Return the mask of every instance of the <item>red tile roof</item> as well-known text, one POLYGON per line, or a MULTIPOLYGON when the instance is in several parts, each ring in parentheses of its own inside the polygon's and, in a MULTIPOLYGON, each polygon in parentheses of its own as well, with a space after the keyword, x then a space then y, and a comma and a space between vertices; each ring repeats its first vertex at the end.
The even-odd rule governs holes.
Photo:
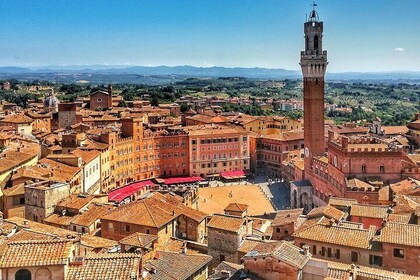
POLYGON ((5 268, 38 266, 59 265, 63 265, 67 263, 71 254, 72 242, 65 240, 32 240, 30 241, 23 241, 6 243, 1 261, 1 268, 5 268))
POLYGON ((84 257, 81 264, 74 263, 69 265, 67 273, 66 280, 89 280, 93 279, 98 280, 123 279, 139 279, 140 261, 142 255, 114 253, 116 254, 96 254, 84 257))

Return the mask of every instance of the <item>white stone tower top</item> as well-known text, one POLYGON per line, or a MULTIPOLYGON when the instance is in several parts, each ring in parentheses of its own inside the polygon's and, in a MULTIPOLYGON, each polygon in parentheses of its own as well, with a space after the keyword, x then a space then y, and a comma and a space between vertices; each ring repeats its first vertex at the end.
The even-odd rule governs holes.
POLYGON ((325 76, 326 68, 328 63, 327 60, 327 51, 322 49, 323 27, 323 22, 319 20, 318 14, 315 9, 316 3, 313 4, 313 9, 309 15, 304 25, 305 43, 305 50, 301 52, 301 60, 300 64, 304 78, 308 77, 311 78, 320 78, 325 76))

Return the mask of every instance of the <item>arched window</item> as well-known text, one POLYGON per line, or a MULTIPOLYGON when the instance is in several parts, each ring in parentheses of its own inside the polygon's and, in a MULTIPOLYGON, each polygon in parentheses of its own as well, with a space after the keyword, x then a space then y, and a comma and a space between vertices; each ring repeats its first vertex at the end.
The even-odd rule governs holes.
POLYGON ((17 271, 15 275, 15 280, 31 280, 31 272, 29 270, 23 269, 21 269, 17 271))
POLYGON ((35 274, 35 279, 44 280, 50 280, 52 279, 52 275, 50 270, 47 268, 41 268, 37 270, 35 274))
POLYGON ((314 38, 314 49, 316 53, 317 54, 318 54, 319 42, 318 42, 319 40, 317 35, 315 35, 314 38))

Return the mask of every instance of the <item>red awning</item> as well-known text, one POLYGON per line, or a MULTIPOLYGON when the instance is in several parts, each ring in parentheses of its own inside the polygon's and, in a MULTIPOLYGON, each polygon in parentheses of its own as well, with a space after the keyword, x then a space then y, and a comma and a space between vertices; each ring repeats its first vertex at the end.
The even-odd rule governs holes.
POLYGON ((228 179, 244 178, 246 176, 246 172, 242 170, 238 170, 236 171, 228 171, 220 173, 221 177, 228 179))
POLYGON ((155 184, 149 180, 146 181, 138 182, 119 188, 108 193, 108 200, 111 201, 119 203, 126 198, 136 193, 140 190, 144 188, 148 185, 152 187, 157 185, 155 184))
POLYGON ((168 185, 175 184, 191 183, 198 182, 203 180, 204 179, 198 176, 194 176, 192 177, 180 177, 164 179, 164 184, 168 185))

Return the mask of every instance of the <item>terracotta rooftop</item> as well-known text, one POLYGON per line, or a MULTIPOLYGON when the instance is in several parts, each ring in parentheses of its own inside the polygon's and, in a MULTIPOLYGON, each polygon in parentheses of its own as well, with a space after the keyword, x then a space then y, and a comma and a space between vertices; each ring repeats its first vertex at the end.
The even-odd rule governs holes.
POLYGON ((328 270, 328 274, 326 280, 340 280, 363 279, 390 280, 420 280, 420 277, 394 272, 377 268, 370 267, 357 265, 347 264, 339 262, 328 261, 315 258, 310 259, 316 262, 327 263, 328 270), (350 275, 350 271, 351 272, 353 276, 350 275))
POLYGON ((295 222, 295 226, 298 226, 297 223, 298 218, 303 214, 303 208, 298 208, 300 209, 283 210, 277 211, 276 215, 272 223, 272 226, 278 226, 287 225, 295 222))
POLYGON ((57 206, 65 208, 79 211, 90 203, 91 203, 95 196, 91 195, 72 194, 68 197, 62 201, 57 204, 57 206))
POLYGON ((344 198, 336 197, 330 197, 329 201, 329 205, 334 206, 345 207, 349 207, 355 204, 358 204, 358 201, 355 199, 344 198))
POLYGON ((82 158, 83 162, 86 164, 90 162, 100 155, 100 152, 95 150, 88 150, 90 151, 77 149, 75 151, 74 149, 71 153, 77 156, 82 158))
POLYGON ((413 178, 408 178, 403 180, 396 183, 390 184, 390 187, 393 193, 397 195, 412 195, 410 194, 416 195, 420 195, 420 181, 413 178))
POLYGON ((82 246, 87 247, 94 249, 101 249, 105 248, 106 249, 110 249, 118 246, 118 242, 116 241, 105 238, 85 234, 80 237, 80 241, 82 246))
POLYGON ((169 196, 165 196, 157 192, 152 194, 150 197, 137 201, 121 206, 113 210, 108 214, 104 215, 102 218, 106 220, 111 220, 154 227, 160 227, 168 223, 181 214, 200 222, 207 216, 207 214, 186 206, 176 198, 173 199, 169 196))
POLYGON ((45 218, 43 222, 47 224, 49 224, 61 227, 61 226, 68 227, 77 216, 70 216, 54 213, 49 216, 45 218))
POLYGON ((388 215, 388 206, 371 205, 367 205, 357 204, 351 207, 350 215, 353 216, 362 217, 375 218, 382 219, 386 219, 388 215))
POLYGON ((311 256, 302 254, 300 248, 286 241, 279 241, 281 242, 263 243, 259 244, 243 257, 243 259, 249 258, 253 258, 264 257, 270 256, 278 260, 286 263, 290 265, 299 269, 302 269, 307 262, 311 256))
POLYGON ((0 120, 0 124, 1 122, 8 123, 23 124, 27 124, 32 123, 33 119, 23 114, 17 114, 13 115, 7 115, 1 119, 0 120))
MULTIPOLYGON (((256 246, 262 242, 266 242, 262 240, 246 239, 242 241, 242 242, 237 250, 238 252, 245 253, 245 254, 249 252, 255 248, 256 246)), ((274 240, 273 242, 275 242, 274 240)))
POLYGON ((5 220, 6 221, 11 223, 17 225, 19 229, 29 229, 33 231, 40 232, 46 232, 50 234, 56 235, 60 237, 67 238, 71 237, 72 238, 77 238, 77 233, 69 230, 48 225, 32 221, 30 221, 20 217, 12 217, 5 220))
POLYGON ((334 219, 338 221, 346 218, 348 214, 339 210, 336 208, 330 205, 320 206, 322 207, 313 208, 307 215, 308 218, 318 218, 323 216, 334 219))
POLYGON ((105 205, 89 204, 88 209, 71 221, 71 225, 72 224, 88 227, 91 226, 94 222, 100 219, 105 214, 110 212, 110 210, 114 209, 114 205, 105 205))
MULTIPOLYGON (((236 280, 242 279, 245 277, 241 276, 242 271, 243 273, 244 265, 242 264, 231 263, 229 262, 223 261, 216 267, 214 273, 210 274, 208 279, 211 280, 219 280, 223 279, 236 280), (230 274, 230 278, 226 278, 226 273, 230 274)), ((261 278, 251 276, 251 275, 247 274, 247 280, 256 280, 256 279, 260 280, 261 278)))
POLYGON ((32 167, 34 168, 46 170, 47 170, 51 173, 49 179, 52 180, 60 182, 70 182, 76 175, 81 169, 80 167, 76 167, 72 166, 56 161, 47 158, 43 158, 38 162, 37 166, 32 167))
POLYGON ((300 160, 301 159, 297 160, 293 160, 293 162, 294 166, 300 170, 304 171, 304 160, 300 160))
POLYGON ((81 264, 75 263, 69 265, 67 273, 66 280, 89 280, 93 279, 98 280, 121 279, 139 279, 140 261, 141 255, 117 253, 112 254, 96 254, 83 257, 83 260, 81 264))
POLYGON ((14 232, 14 230, 18 227, 15 224, 10 222, 6 220, 3 220, 3 223, 0 224, 0 232, 2 235, 6 235, 6 236, 14 232))
POLYGON ((408 130, 407 126, 381 126, 381 128, 382 132, 386 135, 403 134, 404 134, 408 133, 409 129, 408 130))
POLYGON ((13 177, 12 175, 12 180, 16 180, 22 178, 34 179, 45 180, 49 173, 47 170, 43 170, 38 168, 35 166, 23 166, 14 171, 13 177))
POLYGON ((420 225, 407 224, 388 222, 385 227, 382 228, 380 235, 377 239, 379 242, 396 244, 410 246, 420 247, 420 225))
POLYGON ((277 134, 272 134, 261 136, 264 138, 277 140, 284 141, 292 141, 303 140, 303 131, 295 131, 293 132, 284 132, 277 134))
POLYGON ((21 229, 21 230, 12 235, 8 238, 9 241, 14 242, 20 241, 41 240, 56 240, 61 239, 56 235, 45 232, 40 232, 34 231, 30 229, 21 229))
MULTIPOLYGON (((2 188, 2 190, 1 190, 5 196, 11 196, 24 195, 24 184, 22 183, 17 185, 16 185, 6 188, 2 188)), ((44 177, 43 179, 45 179, 44 177)))
POLYGON ((350 179, 349 178, 347 187, 351 188, 352 189, 362 190, 367 191, 376 189, 375 188, 375 187, 366 182, 360 180, 356 178, 353 179, 350 179))
POLYGON ((409 223, 411 219, 411 215, 397 214, 390 214, 388 218, 388 221, 394 222, 407 224, 409 223))
POLYGON ((157 271, 154 273, 149 273, 145 279, 150 280, 184 280, 188 279, 202 268, 210 263, 212 257, 208 255, 200 254, 196 254, 192 255, 179 253, 170 252, 158 251, 158 258, 149 261, 144 265, 144 269, 150 272, 154 269, 157 271))
POLYGON ((207 226, 209 228, 213 228, 222 230, 232 232, 238 233, 242 226, 245 222, 245 220, 240 217, 224 215, 222 215, 214 214, 207 226))
POLYGON ((19 151, 13 150, 7 150, 0 154, 1 165, 0 166, 0 174, 2 173, 18 167, 23 164, 29 161, 38 156, 38 154, 36 150, 32 151, 31 151, 27 149, 19 151))
POLYGON ((120 240, 119 243, 126 245, 133 246, 131 247, 147 248, 151 247, 152 243, 158 239, 158 236, 154 235, 140 233, 136 232, 120 240))
POLYGON ((224 211, 235 212, 241 212, 241 213, 245 212, 248 208, 249 206, 247 204, 235 203, 230 203, 224 210, 224 211))
POLYGON ((194 136, 209 136, 213 134, 220 135, 225 135, 243 133, 245 132, 245 130, 239 127, 230 126, 218 125, 194 125, 192 126, 187 126, 183 127, 184 131, 186 131, 189 135, 194 136))
POLYGON ((168 223, 177 217, 171 213, 168 213, 167 211, 160 208, 156 207, 146 199, 142 200, 136 201, 123 205, 113 210, 108 214, 104 215, 101 219, 140 225, 147 226, 155 228, 159 228, 164 225, 168 223))
POLYGON ((10 139, 14 136, 10 134, 5 132, 0 132, 0 140, 5 140, 10 139))
POLYGON ((367 249, 371 248, 371 241, 373 237, 374 233, 373 228, 369 230, 356 228, 344 227, 339 226, 335 225, 326 225, 318 223, 311 226, 305 227, 307 228, 300 229, 293 234, 293 237, 298 238, 339 245, 358 248, 367 249))
POLYGON ((8 242, 4 246, 4 253, 1 260, 1 268, 15 268, 37 266, 60 265, 66 264, 71 254, 71 250, 73 242, 64 240, 33 240, 29 241, 8 242))

